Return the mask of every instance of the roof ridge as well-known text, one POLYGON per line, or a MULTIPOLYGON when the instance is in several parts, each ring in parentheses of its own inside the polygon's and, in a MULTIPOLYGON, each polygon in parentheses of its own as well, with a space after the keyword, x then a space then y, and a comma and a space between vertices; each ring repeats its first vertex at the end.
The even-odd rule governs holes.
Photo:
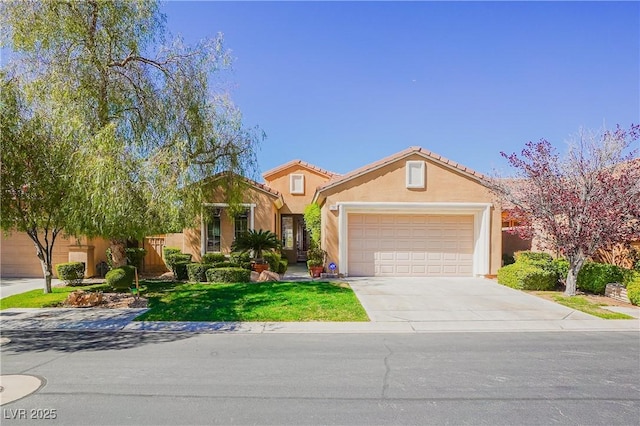
POLYGON ((300 159, 294 159, 278 166, 267 171, 262 174, 263 178, 265 178, 287 168, 297 164, 307 168, 311 170, 314 170, 332 178, 336 176, 340 176, 340 174, 324 169, 320 167, 307 162, 300 159))

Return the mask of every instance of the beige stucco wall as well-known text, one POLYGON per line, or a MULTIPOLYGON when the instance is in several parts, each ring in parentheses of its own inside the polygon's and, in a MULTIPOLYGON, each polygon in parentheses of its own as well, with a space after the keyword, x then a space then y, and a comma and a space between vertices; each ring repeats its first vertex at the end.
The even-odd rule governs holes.
MULTIPOLYGON (((405 162, 411 160, 422 161, 426 158, 416 154, 387 165, 329 190, 324 191, 322 195, 326 197, 322 207, 323 235, 323 247, 328 253, 328 262, 338 262, 338 211, 329 211, 329 207, 339 202, 355 201, 360 202, 420 202, 494 203, 494 198, 488 189, 474 179, 440 164, 426 160, 426 189, 406 189, 406 179, 405 162)), ((501 211, 498 207, 491 210, 490 247, 490 273, 495 274, 501 265, 501 246, 502 242, 501 221, 501 211)))
MULTIPOLYGON (((35 245, 25 232, 13 232, 0 238, 0 276, 5 277, 38 278, 43 276, 42 268, 36 254, 35 245)), ((88 259, 87 271, 88 277, 95 269, 95 265, 100 262, 106 260, 106 250, 108 242, 100 238, 88 239, 84 237, 78 238, 69 238, 59 235, 54 244, 53 262, 54 268, 53 272, 55 277, 55 264, 78 260, 75 253, 70 254, 69 246, 79 244, 93 246, 93 259, 88 259)))
MULTIPOLYGON (((251 204, 255 204, 254 211, 254 229, 269 230, 276 233, 276 209, 273 203, 275 198, 271 195, 254 187, 250 187, 245 191, 242 203, 251 204)), ((185 229, 183 233, 175 234, 168 234, 166 246, 170 246, 179 247, 185 253, 191 253, 193 261, 199 261, 201 258, 201 227, 199 218, 193 228, 185 229)), ((231 246, 235 237, 233 219, 228 214, 224 207, 221 212, 221 249, 222 253, 229 253, 231 250, 231 246)), ((219 191, 215 191, 209 199, 210 204, 220 202, 225 199, 219 191)))
POLYGON ((311 203, 317 187, 325 183, 329 178, 325 175, 299 164, 295 164, 272 175, 268 176, 266 183, 269 187, 281 193, 284 201, 284 205, 280 210, 280 214, 303 214, 306 206, 311 203), (290 194, 290 174, 304 174, 304 194, 290 194))

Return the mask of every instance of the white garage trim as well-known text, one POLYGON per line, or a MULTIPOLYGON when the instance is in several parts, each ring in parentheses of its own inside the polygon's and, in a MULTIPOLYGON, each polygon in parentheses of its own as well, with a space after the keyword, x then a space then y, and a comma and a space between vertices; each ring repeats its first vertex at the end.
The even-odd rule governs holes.
POLYGON ((473 275, 482 276, 488 274, 490 270, 490 236, 491 210, 492 204, 488 203, 413 203, 391 202, 338 202, 339 266, 341 272, 348 276, 348 215, 351 213, 400 214, 468 215, 474 215, 474 236, 473 275))

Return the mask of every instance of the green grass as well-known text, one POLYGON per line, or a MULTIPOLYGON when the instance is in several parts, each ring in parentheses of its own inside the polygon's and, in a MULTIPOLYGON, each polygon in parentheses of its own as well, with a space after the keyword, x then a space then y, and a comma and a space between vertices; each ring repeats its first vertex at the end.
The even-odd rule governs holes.
POLYGON ((565 297, 554 294, 553 299, 557 302, 565 306, 605 319, 633 319, 633 317, 625 314, 614 312, 601 308, 604 304, 593 303, 585 298, 580 296, 565 297))
MULTIPOLYGON (((277 282, 234 284, 198 284, 147 280, 141 282, 141 295, 149 300, 149 311, 136 320, 157 321, 315 321, 368 321, 369 319, 352 290, 346 284, 325 282, 277 282)), ((77 290, 110 292, 106 284, 86 286, 66 287, 54 287, 51 294, 44 294, 42 290, 34 290, 5 298, 0 300, 0 309, 17 308, 40 308, 60 306, 70 292, 77 290)))
POLYGON ((42 289, 33 290, 23 293, 6 297, 0 300, 0 310, 11 308, 43 308, 60 306, 70 293, 77 290, 94 291, 108 291, 109 286, 102 284, 95 284, 97 285, 66 287, 52 287, 52 293, 45 294, 42 289))
POLYGON ((147 291, 145 295, 149 300, 149 311, 135 320, 144 321, 268 321, 279 322, 302 321, 369 321, 368 317, 351 289, 344 284, 325 282, 277 282, 226 284, 171 284, 147 282, 147 291))

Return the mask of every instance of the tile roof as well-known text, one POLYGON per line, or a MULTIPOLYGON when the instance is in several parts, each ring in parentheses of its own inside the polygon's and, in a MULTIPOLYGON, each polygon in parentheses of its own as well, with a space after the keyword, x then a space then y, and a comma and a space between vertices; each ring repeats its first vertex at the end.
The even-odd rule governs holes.
POLYGON ((263 177, 266 179, 267 177, 293 166, 298 165, 317 172, 326 176, 332 178, 340 176, 339 174, 326 170, 306 162, 298 159, 294 159, 282 165, 276 167, 263 173, 263 177))
MULTIPOLYGON (((256 188, 276 197, 280 197, 282 196, 280 192, 276 190, 271 188, 267 185, 262 183, 257 182, 244 176, 239 175, 234 173, 237 177, 241 178, 244 182, 256 188)), ((216 180, 222 178, 227 172, 222 172, 213 176, 211 180, 216 180)))
POLYGON ((487 178, 482 174, 421 147, 413 146, 402 151, 377 161, 364 166, 351 172, 341 176, 336 176, 325 183, 318 188, 319 192, 347 181, 367 173, 414 154, 418 154, 435 162, 446 165, 472 177, 478 180, 483 181, 487 178))

